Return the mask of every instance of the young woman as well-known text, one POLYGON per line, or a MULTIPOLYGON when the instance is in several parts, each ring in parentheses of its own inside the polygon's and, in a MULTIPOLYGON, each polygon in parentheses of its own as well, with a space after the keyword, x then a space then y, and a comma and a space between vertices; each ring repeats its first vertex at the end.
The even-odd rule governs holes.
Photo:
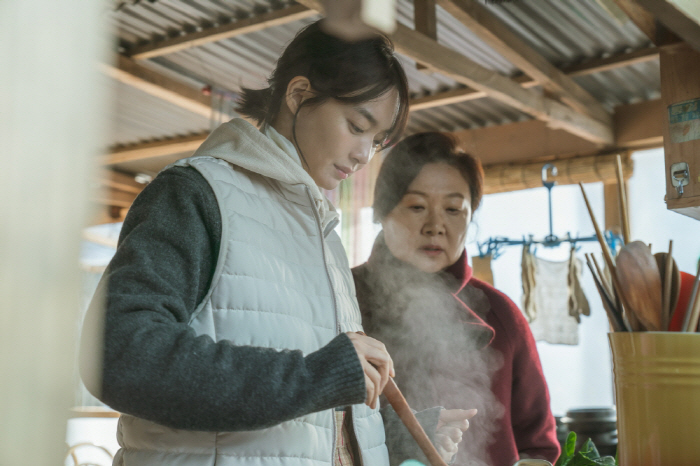
MULTIPOLYGON (((406 123, 408 98, 406 78, 388 39, 380 36, 349 44, 324 33, 317 22, 303 29, 283 52, 265 90, 244 90, 240 112, 260 122, 260 130, 241 119, 234 119, 215 130, 192 157, 164 170, 138 197, 125 220, 116 253, 103 278, 105 301, 103 370, 100 384, 88 386, 103 402, 123 413, 119 425, 120 448, 115 465, 251 465, 388 464, 384 425, 376 401, 389 376, 394 376, 392 360, 381 342, 355 333, 362 330, 351 274, 339 237, 334 232, 338 216, 319 188, 334 189, 338 183, 366 164, 375 152, 396 141, 406 123)), ((88 319, 99 319, 100 304, 89 310, 88 319)), ((86 343, 81 350, 87 361, 94 347, 86 343)), ((439 415, 428 413, 434 431, 439 415)))
POLYGON ((465 250, 465 238, 473 213, 479 206, 482 194, 482 170, 477 160, 458 150, 450 136, 438 133, 422 133, 408 137, 394 147, 384 161, 377 180, 374 201, 375 220, 381 222, 383 230, 378 237, 368 262, 353 270, 365 331, 385 344, 393 358, 397 382, 412 407, 416 409, 439 405, 449 408, 467 406, 479 408, 479 421, 465 434, 455 465, 510 466, 521 458, 540 458, 555 462, 559 453, 554 420, 550 410, 548 393, 533 337, 521 312, 506 296, 487 284, 472 277, 465 250))

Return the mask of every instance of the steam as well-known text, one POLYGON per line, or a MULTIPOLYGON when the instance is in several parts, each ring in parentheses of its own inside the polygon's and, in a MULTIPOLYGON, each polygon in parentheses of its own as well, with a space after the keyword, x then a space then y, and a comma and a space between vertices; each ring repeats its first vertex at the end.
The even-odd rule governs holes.
MULTIPOLYGON (((479 412, 470 422, 470 427, 459 446, 459 452, 454 464, 468 466, 490 466, 488 451, 498 429, 498 420, 504 416, 504 408, 491 391, 492 376, 503 364, 502 354, 488 347, 484 348, 484 331, 477 326, 464 323, 465 310, 451 294, 456 288, 453 277, 446 277, 442 274, 427 274, 394 263, 389 267, 374 268, 369 284, 372 300, 369 304, 372 314, 365 331, 385 344, 395 363, 396 381, 412 408, 418 411, 440 405, 447 409, 464 409, 477 408, 479 412)), ((483 315, 489 310, 489 302, 483 292, 468 286, 460 295, 470 308, 483 315)))

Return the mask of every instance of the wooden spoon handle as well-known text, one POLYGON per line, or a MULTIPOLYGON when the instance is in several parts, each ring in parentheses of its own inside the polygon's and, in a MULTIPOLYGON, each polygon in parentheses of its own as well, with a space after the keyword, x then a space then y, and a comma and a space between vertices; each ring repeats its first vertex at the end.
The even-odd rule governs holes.
POLYGON ((387 399, 399 417, 411 434, 427 458, 431 466, 447 466, 446 462, 441 457, 411 410, 407 402, 392 378, 390 378, 382 393, 387 399))

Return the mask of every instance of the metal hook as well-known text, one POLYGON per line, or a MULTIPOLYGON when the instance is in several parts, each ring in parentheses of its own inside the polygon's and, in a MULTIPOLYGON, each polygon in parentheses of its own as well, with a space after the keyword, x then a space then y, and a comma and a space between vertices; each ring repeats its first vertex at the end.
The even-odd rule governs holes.
POLYGON ((555 185, 556 181, 548 181, 548 170, 551 169, 551 174, 556 177, 558 175, 558 171, 555 165, 550 163, 546 163, 542 168, 542 183, 546 188, 551 190, 551 188, 555 185))

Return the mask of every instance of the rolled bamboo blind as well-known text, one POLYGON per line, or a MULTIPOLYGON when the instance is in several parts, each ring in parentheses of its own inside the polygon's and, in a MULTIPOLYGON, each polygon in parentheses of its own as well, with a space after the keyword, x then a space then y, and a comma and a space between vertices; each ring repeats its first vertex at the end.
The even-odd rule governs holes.
MULTIPOLYGON (((616 153, 612 154, 578 157, 546 162, 534 162, 514 164, 498 164, 484 167, 485 177, 484 193, 489 194, 513 191, 538 187, 542 187, 542 168, 545 163, 551 163, 556 166, 558 172, 557 176, 548 175, 548 180, 552 180, 561 185, 584 183, 601 182, 605 184, 616 183, 616 153)), ((629 153, 624 153, 622 157, 623 174, 625 179, 629 179, 633 172, 633 163, 629 153)))

